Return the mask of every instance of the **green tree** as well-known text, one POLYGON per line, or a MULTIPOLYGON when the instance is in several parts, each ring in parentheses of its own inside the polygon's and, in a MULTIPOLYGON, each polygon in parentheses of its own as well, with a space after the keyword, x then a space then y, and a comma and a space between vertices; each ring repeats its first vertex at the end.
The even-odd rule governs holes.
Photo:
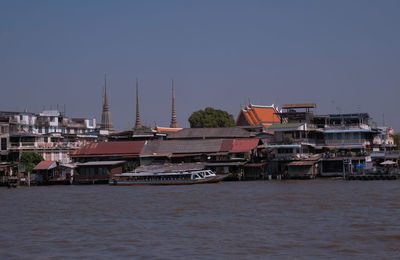
POLYGON ((193 128, 197 128, 218 127, 230 127, 235 126, 235 122, 233 116, 227 112, 222 110, 215 109, 210 107, 208 107, 203 110, 199 110, 192 113, 192 114, 189 118, 190 127, 193 128))
POLYGON ((34 152, 23 152, 21 156, 20 162, 25 165, 25 172, 32 172, 33 168, 40 162, 44 160, 42 156, 34 152))
POLYGON ((396 133, 394 136, 394 144, 396 145, 396 149, 399 150, 400 150, 400 133, 396 133))

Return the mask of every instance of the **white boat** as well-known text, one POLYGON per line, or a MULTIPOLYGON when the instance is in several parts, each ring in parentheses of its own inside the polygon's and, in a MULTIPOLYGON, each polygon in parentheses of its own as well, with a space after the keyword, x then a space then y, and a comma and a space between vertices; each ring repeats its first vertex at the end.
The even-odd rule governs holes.
POLYGON ((230 174, 216 175, 212 170, 184 170, 182 171, 160 172, 161 171, 138 172, 133 172, 118 174, 116 174, 110 179, 109 184, 114 185, 176 185, 187 184, 208 183, 212 183, 219 182, 225 178, 230 174))

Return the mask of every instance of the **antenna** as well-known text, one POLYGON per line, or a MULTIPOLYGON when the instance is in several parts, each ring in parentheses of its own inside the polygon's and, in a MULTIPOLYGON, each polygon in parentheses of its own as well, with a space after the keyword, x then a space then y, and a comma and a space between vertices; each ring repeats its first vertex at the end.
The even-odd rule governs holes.
POLYGON ((384 113, 382 113, 382 121, 383 125, 381 126, 385 126, 385 120, 384 113))

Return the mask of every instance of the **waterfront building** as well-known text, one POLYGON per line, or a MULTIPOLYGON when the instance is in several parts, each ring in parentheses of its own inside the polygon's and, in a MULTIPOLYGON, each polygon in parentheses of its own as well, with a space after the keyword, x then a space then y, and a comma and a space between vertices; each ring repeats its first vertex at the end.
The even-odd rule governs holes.
POLYGON ((121 174, 127 161, 118 161, 114 160, 112 161, 95 161, 91 162, 77 163, 76 174, 75 174, 72 182, 82 184, 107 184, 110 178, 116 174, 121 174))
POLYGON ((343 154, 352 153, 355 155, 360 153, 364 153, 372 148, 372 142, 376 133, 369 124, 370 116, 366 113, 359 113, 355 114, 330 114, 327 118, 327 124, 323 129, 326 148, 337 150, 343 154))
POLYGON ((393 151, 396 146, 394 141, 394 137, 395 133, 393 128, 389 126, 383 126, 379 127, 376 127, 372 129, 377 133, 374 135, 373 142, 373 150, 374 152, 383 151, 393 151))
POLYGON ((70 161, 69 153, 72 151, 89 142, 97 140, 100 135, 95 119, 81 118, 67 118, 65 114, 57 110, 45 110, 40 113, 20 112, 12 112, 4 111, 0 112, 1 130, 2 132, 1 136, 2 147, 1 151, 2 161, 18 161, 22 152, 35 152, 43 156, 44 160, 52 160, 66 163, 70 161), (8 133, 2 133, 7 129, 8 133))
POLYGON ((367 170, 371 170, 373 165, 373 157, 368 157, 373 149, 377 151, 394 149, 393 132, 390 127, 372 127, 370 123, 370 116, 366 113, 317 115, 314 112, 315 104, 290 104, 282 106, 282 110, 277 114, 281 120, 281 124, 274 124, 267 128, 267 132, 274 133, 260 148, 266 153, 265 158, 269 159, 268 171, 273 174, 283 173, 289 177, 299 177, 320 175, 325 176, 335 176, 353 172, 355 165, 362 165, 367 170), (316 155, 321 156, 318 160, 311 162, 316 155))
POLYGON ((0 118, 0 162, 6 162, 8 158, 9 148, 9 142, 10 144, 9 137, 9 119, 7 118, 0 118))
POLYGON ((71 184, 73 180, 74 174, 74 170, 76 166, 75 164, 60 163, 56 161, 45 160, 38 163, 33 169, 33 173, 31 177, 32 181, 38 184, 50 185, 53 184, 71 184))

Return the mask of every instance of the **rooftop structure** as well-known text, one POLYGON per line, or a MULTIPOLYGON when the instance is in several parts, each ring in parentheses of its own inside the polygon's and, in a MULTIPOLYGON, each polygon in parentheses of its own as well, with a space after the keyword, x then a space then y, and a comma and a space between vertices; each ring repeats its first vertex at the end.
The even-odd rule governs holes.
POLYGON ((172 114, 171 119, 170 128, 178 128, 178 125, 176 116, 175 101, 174 86, 174 82, 172 79, 172 114))
POLYGON ((287 104, 282 106, 283 111, 278 112, 277 114, 281 120, 281 123, 285 123, 285 121, 289 123, 308 123, 312 122, 314 117, 314 113, 312 109, 316 108, 316 104, 287 104))
POLYGON ((115 130, 111 120, 111 115, 108 103, 107 90, 106 82, 107 84, 106 77, 106 73, 105 75, 104 89, 103 100, 102 118, 101 123, 101 130, 106 130, 110 132, 116 131, 115 130))
POLYGON ((250 104, 241 110, 237 118, 236 123, 237 126, 261 126, 267 128, 270 126, 281 122, 281 118, 279 116, 280 110, 273 105, 269 106, 263 106, 250 104))
POLYGON ((140 116, 139 107, 139 102, 138 85, 138 80, 136 77, 136 117, 134 129, 138 129, 142 127, 140 116))

